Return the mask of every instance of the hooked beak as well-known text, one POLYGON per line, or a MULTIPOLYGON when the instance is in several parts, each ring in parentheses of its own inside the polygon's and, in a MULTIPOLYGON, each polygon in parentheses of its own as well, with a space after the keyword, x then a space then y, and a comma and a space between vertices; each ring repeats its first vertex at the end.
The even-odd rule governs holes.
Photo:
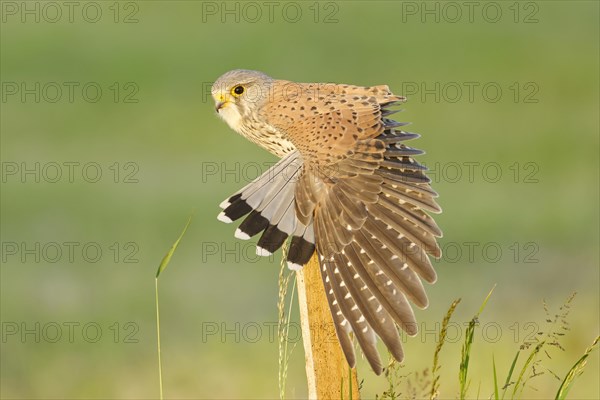
POLYGON ((228 95, 219 92, 219 96, 215 96, 216 105, 215 103, 215 110, 218 114, 220 112, 219 111, 230 103, 230 99, 228 95))

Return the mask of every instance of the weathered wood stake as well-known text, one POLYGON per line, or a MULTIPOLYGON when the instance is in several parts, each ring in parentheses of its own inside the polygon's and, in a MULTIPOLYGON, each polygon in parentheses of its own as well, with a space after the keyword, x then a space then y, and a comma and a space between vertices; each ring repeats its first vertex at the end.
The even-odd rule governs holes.
POLYGON ((345 399, 359 399, 358 384, 356 369, 351 370, 351 395, 349 392, 350 370, 337 339, 320 272, 318 259, 316 253, 311 260, 297 274, 297 283, 303 341, 304 347, 309 399, 345 399))

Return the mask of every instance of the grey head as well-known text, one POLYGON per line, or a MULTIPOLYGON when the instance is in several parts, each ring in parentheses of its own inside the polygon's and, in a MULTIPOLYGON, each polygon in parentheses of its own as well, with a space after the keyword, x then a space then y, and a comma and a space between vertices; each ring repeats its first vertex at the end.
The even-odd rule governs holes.
POLYGON ((249 118, 256 117, 257 112, 260 108, 269 98, 269 94, 273 79, 262 72, 242 69, 237 69, 225 73, 216 80, 211 89, 211 94, 215 102, 215 109, 221 118, 222 118, 235 130, 239 132, 241 125, 248 121, 249 118))

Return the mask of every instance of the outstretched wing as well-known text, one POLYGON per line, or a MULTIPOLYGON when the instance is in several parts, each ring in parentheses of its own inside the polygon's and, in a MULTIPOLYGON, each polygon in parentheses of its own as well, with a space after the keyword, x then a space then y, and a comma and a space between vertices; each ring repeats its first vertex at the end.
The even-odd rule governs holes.
MULTIPOLYGON (((396 359, 402 360, 403 352, 395 323, 410 335, 416 334, 417 326, 409 301, 419 307, 426 307, 428 303, 421 279, 433 283, 437 277, 427 254, 438 257, 442 254, 435 240, 442 233, 427 212, 441 212, 422 166, 412 159, 422 151, 406 146, 403 142, 419 136, 399 129, 401 124, 385 117, 393 112, 388 108, 404 99, 390 93, 386 86, 368 88, 341 85, 316 97, 310 86, 302 96, 295 98, 276 97, 284 90, 274 92, 276 100, 263 110, 263 115, 269 124, 284 133, 299 151, 304 162, 295 189, 296 214, 299 222, 313 224, 322 277, 340 341, 346 344, 348 339, 342 336, 353 332, 373 370, 378 374, 382 372, 383 366, 375 345, 379 335, 396 359)), ((349 364, 353 365, 355 358, 352 346, 342 346, 349 364)))

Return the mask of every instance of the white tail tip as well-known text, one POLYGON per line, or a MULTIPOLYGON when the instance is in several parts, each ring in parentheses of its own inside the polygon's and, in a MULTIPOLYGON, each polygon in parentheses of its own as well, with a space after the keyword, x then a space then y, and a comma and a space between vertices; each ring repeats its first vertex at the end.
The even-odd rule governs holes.
POLYGON ((303 266, 296 263, 293 263, 289 261, 287 263, 288 268, 293 271, 298 271, 302 269, 303 267, 303 266))
POLYGON ((273 254, 269 251, 259 246, 257 246, 256 249, 256 254, 260 256, 267 257, 273 254))
POLYGON ((234 236, 237 238, 241 240, 246 240, 250 239, 250 236, 246 233, 242 231, 239 228, 235 230, 234 236))
POLYGON ((225 223, 230 223, 233 221, 228 217, 226 216, 224 212, 221 212, 217 217, 218 220, 225 223))

